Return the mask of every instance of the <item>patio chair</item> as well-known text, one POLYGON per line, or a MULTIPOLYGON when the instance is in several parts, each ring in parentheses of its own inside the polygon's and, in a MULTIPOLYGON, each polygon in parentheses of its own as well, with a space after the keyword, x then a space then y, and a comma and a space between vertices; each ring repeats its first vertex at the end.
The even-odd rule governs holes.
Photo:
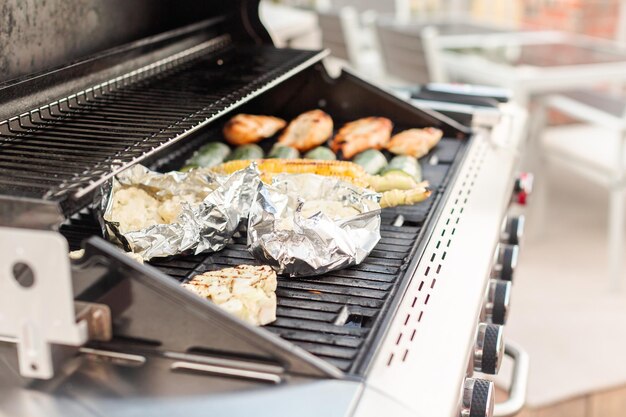
POLYGON ((358 14, 354 8, 350 7, 344 7, 339 10, 317 10, 318 22, 322 36, 322 46, 329 49, 333 57, 347 61, 355 67, 358 67, 360 51, 361 47, 359 37, 360 30, 358 14))
POLYGON ((447 82, 446 72, 439 55, 438 38, 438 30, 433 26, 416 26, 408 30, 403 27, 398 28, 391 24, 377 23, 376 28, 378 38, 379 52, 382 58, 386 73, 392 76, 412 83, 423 84, 435 82, 442 83, 447 82))
MULTIPOLYGON (((557 161, 606 188, 609 194, 609 202, 607 222, 608 231, 607 235, 610 289, 620 288, 623 277, 622 264, 625 253, 624 241, 626 182, 626 101, 593 91, 579 91, 545 97, 542 101, 544 120, 546 111, 553 109, 582 122, 581 124, 544 127, 538 148, 542 160, 546 162, 557 161)), ((545 180, 540 204, 544 204, 549 193, 545 189, 545 180)))
POLYGON ((358 13, 362 13, 370 11, 378 14, 382 14, 392 16, 396 19, 401 20, 407 20, 410 18, 411 10, 411 2, 408 0, 317 0, 316 4, 318 9, 339 10, 344 7, 350 7, 355 9, 358 13))
POLYGON ((331 57, 340 61, 328 61, 331 70, 339 64, 339 69, 347 61, 349 65, 363 76, 375 79, 381 75, 381 60, 377 50, 374 45, 373 37, 368 28, 363 25, 361 20, 374 12, 365 12, 361 15, 352 7, 347 6, 338 10, 317 10, 318 22, 322 36, 322 46, 331 50, 331 57))

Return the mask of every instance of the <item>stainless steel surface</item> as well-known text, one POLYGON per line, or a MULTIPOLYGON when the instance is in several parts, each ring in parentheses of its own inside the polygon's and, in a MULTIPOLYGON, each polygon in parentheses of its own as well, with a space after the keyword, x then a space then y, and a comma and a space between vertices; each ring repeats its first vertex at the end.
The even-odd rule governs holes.
POLYGON ((529 358, 527 353, 519 346, 511 342, 507 342, 505 346, 505 354, 512 359, 514 363, 511 383, 508 392, 508 399, 502 402, 495 403, 494 410, 494 417, 511 417, 516 415, 521 411, 525 404, 528 379, 529 363, 529 358))
POLYGON ((464 382, 463 386, 462 399, 460 414, 461 417, 491 417, 493 414, 495 393, 494 392, 493 383, 487 380, 472 378, 467 378, 464 382))
POLYGON ((60 235, 54 232, 8 228, 0 227, 0 308, 0 335, 16 339, 19 362, 19 373, 24 377, 48 379, 54 375, 53 344, 72 346, 81 346, 88 339, 88 326, 86 320, 77 321, 75 311, 67 241, 60 235))
POLYGON ((76 318, 79 322, 84 320, 87 324, 88 336, 89 340, 102 341, 109 341, 112 337, 111 311, 108 305, 102 304, 75 301, 74 306, 76 313, 76 318))
POLYGON ((247 416, 251 414, 262 416, 293 416, 294 404, 307 404, 298 410, 298 416, 348 416, 361 394, 364 385, 357 381, 308 379, 292 375, 282 384, 264 383, 245 378, 225 377, 202 372, 172 371, 171 366, 176 360, 150 355, 130 355, 121 353, 82 349, 83 353, 70 362, 54 380, 35 383, 17 377, 14 369, 9 366, 15 353, 13 345, 0 344, 0 354, 4 360, 0 362, 0 415, 10 417, 30 417, 105 416, 112 417, 184 415, 194 417, 210 415, 247 416))
POLYGON ((511 290, 512 288, 511 282, 491 279, 489 284, 482 315, 480 320, 490 323, 501 325, 507 324, 506 323, 508 316, 510 305, 511 290))
POLYGON ((172 371, 189 371, 200 372, 227 377, 237 377, 278 384, 282 381, 280 375, 273 374, 228 367, 179 361, 173 363, 170 368, 172 371))
POLYGON ((504 355, 504 343, 502 327, 498 325, 492 324, 481 323, 478 327, 475 344, 473 352, 473 370, 487 374, 497 374, 501 364, 502 359, 504 355))
MULTIPOLYGON (((451 417, 459 414, 460 393, 475 338, 477 321, 482 307, 496 242, 499 236, 501 221, 509 204, 525 121, 525 113, 514 106, 505 106, 507 112, 500 123, 487 133, 478 130, 442 208, 442 213, 420 258, 417 268, 380 346, 367 375, 368 385, 392 398, 417 415, 451 417), (456 314, 450 314, 452 306, 456 314)), ((366 411, 358 408, 356 416, 369 415, 366 411)))

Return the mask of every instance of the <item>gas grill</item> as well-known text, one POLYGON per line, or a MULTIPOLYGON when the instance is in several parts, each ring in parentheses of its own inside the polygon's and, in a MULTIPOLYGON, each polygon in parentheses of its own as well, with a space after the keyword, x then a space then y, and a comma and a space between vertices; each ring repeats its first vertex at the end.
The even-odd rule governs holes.
MULTIPOLYGON (((27 47, 30 63, 0 68, 6 81, 0 85, 0 226, 0 358, 0 405, 11 415, 223 415, 372 415, 475 416, 492 415, 493 383, 473 376, 474 371, 496 374, 504 349, 501 327, 505 320, 523 220, 505 217, 513 197, 530 191, 528 176, 514 181, 525 116, 512 103, 489 109, 489 123, 467 126, 369 83, 346 70, 335 80, 326 73, 322 61, 327 52, 276 49, 258 19, 258 1, 214 2, 128 3, 91 1, 88 11, 77 1, 75 14, 102 19, 93 33, 93 45, 81 38, 79 51, 58 49, 72 32, 46 40, 54 54, 27 47), (220 139, 223 123, 236 113, 270 114, 289 119, 311 108, 320 108, 332 115, 336 125, 365 116, 389 117, 398 131, 411 127, 437 126, 445 132, 441 142, 422 162, 423 175, 434 191, 425 203, 382 210, 381 240, 361 265, 310 278, 279 277, 277 321, 255 329, 180 288, 179 284, 204 271, 256 262, 246 248, 245 229, 223 251, 153 260, 142 266, 104 240, 95 212, 102 188, 117 174, 138 162, 158 171, 178 169, 202 144, 220 139), (70 263, 67 251, 85 248, 83 259, 70 263), (115 29, 115 19, 128 23, 116 34, 97 32, 115 29)), ((512 415, 521 405, 526 358, 520 349, 508 344, 505 352, 517 360, 510 401, 496 406, 496 415, 512 415)), ((5 12, 20 17, 6 34, 13 49, 41 37, 18 4, 5 12)))

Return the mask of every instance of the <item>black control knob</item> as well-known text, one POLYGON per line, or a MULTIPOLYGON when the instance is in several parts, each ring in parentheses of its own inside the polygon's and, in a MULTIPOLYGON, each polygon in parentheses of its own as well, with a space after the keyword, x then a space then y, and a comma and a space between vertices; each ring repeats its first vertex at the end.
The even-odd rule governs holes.
POLYGON ((514 245, 519 245, 524 233, 525 219, 523 215, 515 216, 507 217, 503 224, 500 241, 503 243, 514 245))
POLYGON ((518 260, 519 248, 517 245, 513 245, 499 244, 496 250, 493 269, 492 268, 491 278, 508 281, 512 281, 513 279, 518 260))
POLYGON ((508 314, 510 302, 511 282, 508 281, 496 280, 491 279, 489 283, 486 300, 483 311, 483 321, 494 324, 500 325, 504 325, 506 322, 508 314))
POLYGON ((464 384, 460 417, 490 417, 493 415, 494 401, 494 390, 493 383, 484 379, 472 378, 466 378, 464 384))
POLYGON ((474 370, 480 372, 488 374, 497 374, 504 354, 504 346, 502 326, 491 324, 481 323, 478 327, 476 342, 474 350, 473 361, 474 370))

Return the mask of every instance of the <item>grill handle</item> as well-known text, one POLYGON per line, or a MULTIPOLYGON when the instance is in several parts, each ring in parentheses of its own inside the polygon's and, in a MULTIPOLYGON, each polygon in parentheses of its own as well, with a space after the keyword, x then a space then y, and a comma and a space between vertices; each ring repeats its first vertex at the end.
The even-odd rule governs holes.
POLYGON ((508 400, 495 404, 493 417, 509 417, 517 415, 525 405, 527 388, 529 365, 529 356, 522 348, 515 344, 509 342, 505 344, 505 355, 513 359, 514 364, 511 384, 508 393, 508 400))

